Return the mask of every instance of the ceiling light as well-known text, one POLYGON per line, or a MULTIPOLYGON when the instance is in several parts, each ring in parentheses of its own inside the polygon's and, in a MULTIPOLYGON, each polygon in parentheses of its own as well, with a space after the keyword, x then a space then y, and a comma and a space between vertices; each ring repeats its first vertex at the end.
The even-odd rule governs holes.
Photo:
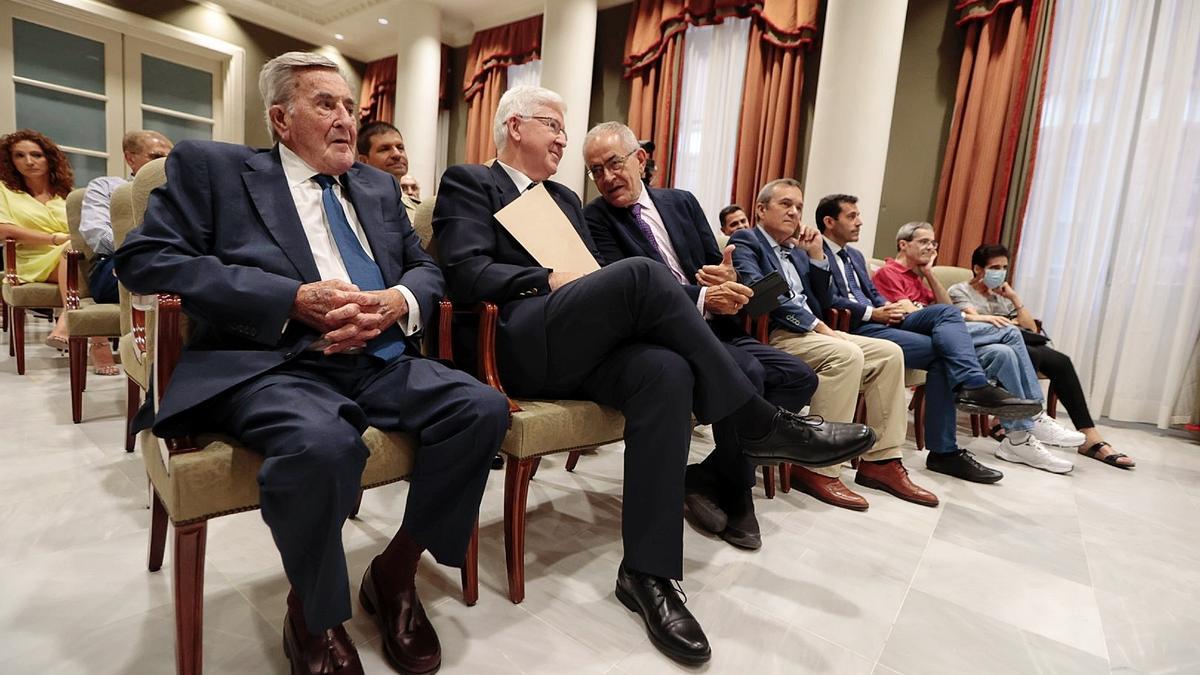
POLYGON ((334 35, 335 39, 340 41, 345 39, 344 35, 340 33, 337 33, 334 35))
POLYGON ((385 18, 381 17, 377 20, 380 25, 388 25, 389 21, 385 18))

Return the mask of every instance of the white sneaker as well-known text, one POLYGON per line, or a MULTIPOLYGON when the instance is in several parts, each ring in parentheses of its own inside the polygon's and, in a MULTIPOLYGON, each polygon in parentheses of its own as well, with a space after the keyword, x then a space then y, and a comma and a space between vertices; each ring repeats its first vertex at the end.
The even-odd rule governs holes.
POLYGON ((1083 445, 1086 439, 1085 435, 1077 431, 1071 430, 1062 426, 1054 419, 1042 412, 1034 421, 1034 427, 1030 433, 1043 444, 1056 447, 1071 448, 1076 448, 1083 445))
POLYGON ((995 456, 1003 460, 1015 463, 1023 463, 1033 467, 1054 473, 1062 474, 1070 472, 1073 468, 1073 464, 1069 461, 1053 456, 1031 433, 1023 443, 1013 443, 1010 438, 1005 438, 996 449, 995 456))

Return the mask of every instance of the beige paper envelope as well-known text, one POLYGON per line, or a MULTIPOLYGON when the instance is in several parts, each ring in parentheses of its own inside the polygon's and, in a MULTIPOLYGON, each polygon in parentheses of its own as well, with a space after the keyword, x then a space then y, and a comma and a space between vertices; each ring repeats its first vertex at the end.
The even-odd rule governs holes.
POLYGON ((540 183, 494 214, 496 218, 535 259, 540 265, 558 272, 585 274, 598 270, 598 264, 567 217, 545 188, 544 184, 540 183))

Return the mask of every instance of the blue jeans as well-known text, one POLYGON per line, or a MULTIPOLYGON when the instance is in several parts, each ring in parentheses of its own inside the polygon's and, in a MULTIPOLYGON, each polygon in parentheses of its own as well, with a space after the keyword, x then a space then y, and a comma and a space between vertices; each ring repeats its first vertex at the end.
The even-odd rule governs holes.
POLYGON ((923 369, 927 371, 925 436, 929 451, 936 453, 952 453, 958 450, 956 439, 956 411, 954 405, 954 390, 960 386, 974 388, 987 385, 987 378, 977 359, 974 345, 958 309, 948 305, 934 305, 910 314, 895 327, 874 323, 863 323, 855 330, 856 334, 896 342, 903 350, 906 368, 923 369))
MULTIPOLYGON (((999 328, 987 323, 969 322, 967 328, 975 346, 979 361, 987 375, 1016 396, 1041 401, 1043 397, 1036 373, 1019 330, 1012 326, 999 328)), ((1008 431, 1030 431, 1033 427, 1033 418, 1001 420, 1002 427, 1008 431)))

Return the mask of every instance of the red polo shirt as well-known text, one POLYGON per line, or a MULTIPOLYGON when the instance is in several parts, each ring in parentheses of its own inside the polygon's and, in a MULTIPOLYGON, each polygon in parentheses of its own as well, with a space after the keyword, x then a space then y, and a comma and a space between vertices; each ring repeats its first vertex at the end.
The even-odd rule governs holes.
POLYGON ((921 305, 931 305, 937 303, 934 293, 915 270, 908 269, 893 258, 888 258, 883 267, 878 270, 873 277, 873 281, 880 294, 890 302, 894 302, 904 298, 921 305))

